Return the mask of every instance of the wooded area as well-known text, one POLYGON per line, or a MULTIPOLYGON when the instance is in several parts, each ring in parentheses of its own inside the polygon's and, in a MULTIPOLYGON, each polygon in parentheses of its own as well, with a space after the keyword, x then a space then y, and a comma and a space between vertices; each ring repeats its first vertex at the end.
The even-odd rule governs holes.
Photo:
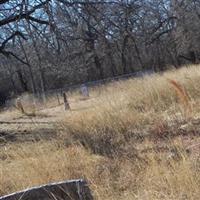
POLYGON ((181 65, 191 63, 195 64, 200 62, 200 0, 92 0, 11 0, 0 0, 0 91, 1 97, 24 92, 30 92, 34 94, 43 93, 50 89, 60 88, 67 84, 74 84, 135 72, 141 70, 148 70, 161 71, 165 70, 170 66, 177 68, 181 65))

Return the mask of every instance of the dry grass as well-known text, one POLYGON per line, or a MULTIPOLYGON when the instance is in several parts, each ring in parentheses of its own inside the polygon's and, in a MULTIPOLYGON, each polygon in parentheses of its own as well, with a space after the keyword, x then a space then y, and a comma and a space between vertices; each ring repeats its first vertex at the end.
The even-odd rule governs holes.
MULTIPOLYGON (((47 141, 41 140, 36 142, 14 143, 9 143, 1 147, 0 156, 0 195, 5 194, 31 186, 66 179, 83 178, 87 179, 96 199, 132 199, 144 200, 165 199, 198 199, 200 194, 200 167, 199 152, 200 104, 200 73, 199 66, 191 66, 174 71, 170 71, 163 74, 113 83, 97 88, 90 93, 91 99, 81 102, 77 110, 75 102, 72 106, 72 111, 68 111, 57 124, 56 132, 58 136, 47 141), (80 105, 88 108, 80 110, 80 105)), ((70 98, 78 100, 77 96, 70 98)))

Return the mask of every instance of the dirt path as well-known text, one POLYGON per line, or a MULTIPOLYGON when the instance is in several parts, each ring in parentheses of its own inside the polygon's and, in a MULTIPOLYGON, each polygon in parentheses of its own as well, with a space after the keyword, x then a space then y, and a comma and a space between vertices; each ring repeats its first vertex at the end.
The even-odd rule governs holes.
POLYGON ((86 100, 81 100, 71 101, 70 104, 71 110, 65 111, 64 109, 64 105, 48 108, 42 109, 36 112, 36 116, 28 116, 23 114, 16 110, 11 110, 5 111, 0 113, 0 144, 1 146, 11 142, 16 142, 37 141, 41 139, 47 140, 53 138, 51 137, 56 137, 56 125, 65 117, 70 117, 74 113, 79 112, 86 109, 92 109, 97 103, 94 97, 86 100))

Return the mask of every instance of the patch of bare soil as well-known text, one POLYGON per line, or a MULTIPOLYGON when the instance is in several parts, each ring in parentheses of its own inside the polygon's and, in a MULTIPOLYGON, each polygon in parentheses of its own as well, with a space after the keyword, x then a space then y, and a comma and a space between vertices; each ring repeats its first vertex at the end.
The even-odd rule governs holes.
POLYGON ((43 140, 50 140, 56 137, 56 130, 55 132, 56 120, 51 113, 39 113, 34 117, 32 117, 24 115, 17 113, 17 115, 10 115, 6 113, 4 119, 4 113, 0 115, 0 147, 5 145, 9 143, 20 143, 43 140))
POLYGON ((31 129, 27 130, 26 129, 15 132, 16 131, 9 131, 11 132, 5 131, 0 131, 0 146, 2 146, 8 143, 15 143, 32 142, 36 142, 40 140, 50 140, 56 137, 57 135, 55 131, 56 130, 44 128, 36 128, 38 129, 29 130, 31 129))

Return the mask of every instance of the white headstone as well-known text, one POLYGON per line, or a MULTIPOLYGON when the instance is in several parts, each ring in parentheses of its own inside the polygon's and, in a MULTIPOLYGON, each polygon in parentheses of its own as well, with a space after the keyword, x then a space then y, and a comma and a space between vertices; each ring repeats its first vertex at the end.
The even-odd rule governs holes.
POLYGON ((81 87, 81 94, 85 97, 89 97, 89 92, 88 88, 84 83, 81 87))

